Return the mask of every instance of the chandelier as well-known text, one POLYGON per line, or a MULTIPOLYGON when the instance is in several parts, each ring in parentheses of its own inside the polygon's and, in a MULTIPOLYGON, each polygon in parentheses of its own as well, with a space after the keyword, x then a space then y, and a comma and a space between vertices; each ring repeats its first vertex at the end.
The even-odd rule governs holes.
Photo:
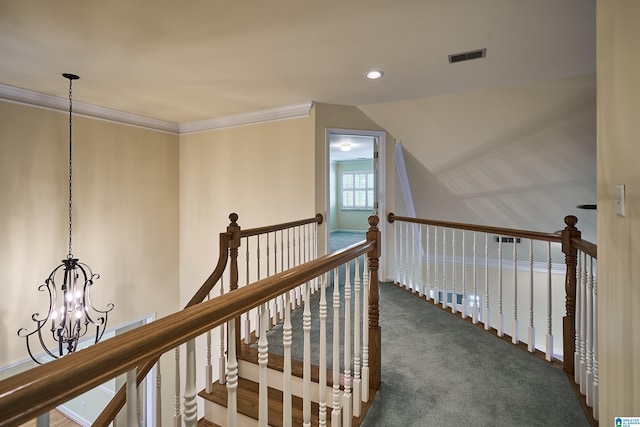
POLYGON ((109 312, 113 309, 114 305, 110 303, 105 310, 100 310, 94 307, 91 301, 89 293, 90 288, 99 275, 93 273, 89 266, 79 261, 72 253, 72 81, 79 79, 77 75, 66 73, 62 75, 69 80, 69 188, 68 211, 69 224, 68 243, 68 253, 66 259, 51 272, 45 283, 39 286, 37 290, 49 293, 49 308, 45 317, 36 312, 31 316, 36 325, 36 329, 30 332, 25 328, 18 329, 18 336, 25 338, 27 350, 31 358, 38 364, 43 363, 35 357, 30 340, 36 340, 46 354, 53 358, 59 358, 76 350, 80 339, 87 334, 89 329, 95 327, 95 344, 101 339, 106 329, 109 312), (46 324, 51 324, 49 329, 46 324))

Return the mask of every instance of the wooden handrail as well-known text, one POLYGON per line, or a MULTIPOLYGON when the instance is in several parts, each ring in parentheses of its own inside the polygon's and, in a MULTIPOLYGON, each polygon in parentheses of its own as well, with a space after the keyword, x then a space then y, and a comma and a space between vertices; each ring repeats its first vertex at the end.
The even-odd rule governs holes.
POLYGON ((273 232, 306 224, 317 223, 318 225, 322 224, 323 220, 323 215, 318 213, 315 217, 274 225, 261 227, 250 229, 242 230, 241 237, 246 237, 273 232))
POLYGON ((392 224, 395 220, 419 224, 430 225, 451 228, 482 232, 504 236, 508 236, 561 243, 561 236, 553 233, 548 233, 498 227, 444 221, 397 216, 392 213, 388 213, 388 222, 392 224))
POLYGON ((597 259, 597 245, 587 241, 580 238, 572 238, 571 241, 572 246, 588 255, 589 256, 597 259))
POLYGON ((379 240, 368 240, 351 246, 331 255, 326 255, 206 302, 200 303, 92 346, 4 380, 0 382, 0 426, 8 426, 23 423, 109 380, 151 360, 156 360, 164 353, 264 303, 365 253, 375 259, 379 240))

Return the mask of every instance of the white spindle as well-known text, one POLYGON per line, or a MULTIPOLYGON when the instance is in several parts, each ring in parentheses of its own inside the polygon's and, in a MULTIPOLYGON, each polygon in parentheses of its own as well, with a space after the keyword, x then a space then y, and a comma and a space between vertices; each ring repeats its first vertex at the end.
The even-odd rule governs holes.
POLYGON ((417 276, 416 281, 418 288, 418 292, 420 297, 424 296, 425 290, 425 282, 422 274, 423 268, 422 266, 423 264, 421 257, 422 257, 422 225, 414 225, 414 228, 417 228, 418 237, 416 242, 414 242, 415 246, 416 246, 414 250, 415 254, 415 262, 417 272, 416 273, 417 276))
POLYGON ((310 282, 306 282, 304 286, 304 300, 303 323, 303 333, 304 339, 303 343, 304 347, 303 366, 303 427, 311 427, 311 338, 310 334, 311 328, 310 288, 310 282))
POLYGON ((457 265, 456 256, 456 230, 452 228, 452 288, 452 301, 451 312, 456 314, 457 310, 457 305, 456 284, 456 263, 457 265))
POLYGON ((498 249, 498 287, 499 285, 498 294, 498 309, 499 315, 498 336, 502 337, 504 334, 504 325, 503 302, 503 276, 502 243, 502 236, 499 236, 498 249))
POLYGON ((442 243, 442 307, 446 309, 448 297, 447 292, 447 285, 446 281, 447 277, 446 270, 447 272, 446 257, 446 229, 443 228, 442 243))
POLYGON ((344 325, 344 383, 343 406, 343 426, 351 426, 352 407, 351 382, 351 297, 350 262, 345 263, 345 284, 344 288, 345 298, 344 312, 345 316, 344 325))
MULTIPOLYGON (((249 345, 251 342, 251 329, 250 312, 248 312, 243 315, 244 317, 245 344, 249 345)), ((249 238, 245 238, 246 254, 245 252, 246 260, 246 267, 245 271, 246 277, 245 285, 248 285, 250 282, 250 265, 249 242, 249 238)), ((259 322, 256 321, 255 336, 257 337, 259 334, 259 322)))
POLYGON ((430 266, 431 262, 430 261, 430 229, 429 225, 426 225, 426 270, 425 277, 426 289, 425 294, 426 292, 426 297, 427 301, 432 300, 431 293, 431 287, 430 266))
POLYGON ((155 423, 156 427, 162 427, 162 403, 161 392, 162 388, 160 358, 157 359, 156 366, 156 372, 155 395, 155 423))
POLYGON ((363 257, 363 276, 362 278, 363 286, 362 305, 363 303, 362 330, 362 383, 361 387, 362 391, 362 401, 365 402, 369 401, 369 319, 368 315, 369 301, 369 278, 367 257, 365 253, 363 257))
MULTIPOLYGON (((553 346, 552 321, 552 277, 551 246, 551 242, 548 242, 547 247, 547 316, 546 353, 546 361, 553 361, 553 346)), ((571 357, 569 354, 564 357, 571 357)))
MULTIPOLYGON (((212 392, 213 379, 211 357, 212 359, 212 343, 211 330, 208 330, 206 334, 206 357, 205 378, 205 382, 206 380, 205 387, 208 394, 212 392)), ((210 300, 209 296, 207 296, 207 300, 210 300)))
POLYGON ((267 303, 263 303, 260 307, 260 321, 259 326, 261 330, 258 345, 259 384, 259 416, 258 423, 260 427, 266 427, 268 424, 268 385, 267 380, 268 368, 268 345, 267 336, 268 312, 267 303))
POLYGON ((327 407, 326 396, 327 374, 327 363, 326 350, 327 342, 326 332, 327 306, 326 295, 327 277, 330 273, 325 273, 323 276, 323 280, 320 286, 319 318, 320 322, 319 365, 319 423, 320 427, 326 427, 327 423, 327 407))
MULTIPOLYGON (((593 290, 593 258, 589 257, 589 269, 587 272, 587 280, 586 305, 587 309, 585 315, 587 323, 586 332, 587 351, 586 356, 586 402, 588 406, 593 407, 593 338, 594 334, 593 313, 593 302, 592 298, 593 290)), ((585 271, 587 266, 585 262, 585 271)))
MULTIPOLYGON (((284 249, 284 230, 280 230, 280 252, 281 250, 280 259, 280 270, 281 272, 285 270, 284 263, 285 256, 284 249)), ((284 316, 284 307, 285 301, 289 301, 287 300, 284 295, 280 295, 281 303, 281 320, 284 316)))
POLYGON ((175 382, 174 405, 174 412, 173 423, 174 427, 182 427, 182 418, 180 408, 180 351, 179 347, 175 347, 175 382))
POLYGON ((361 379, 360 375, 361 363, 360 357, 361 345, 361 332, 360 328, 361 322, 361 306, 360 302, 361 286, 359 256, 355 260, 354 289, 354 363, 353 398, 353 415, 360 418, 361 408, 361 379))
POLYGON ((462 308, 461 313, 463 318, 467 318, 467 306, 466 277, 466 232, 462 229, 462 308))
POLYGON ((474 230, 473 235, 473 293, 474 297, 473 302, 473 312, 472 314, 473 324, 478 324, 478 288, 477 273, 478 269, 477 260, 477 234, 474 230))
POLYGON ((512 333, 512 344, 518 344, 519 340, 519 332, 518 309, 518 267, 517 260, 518 262, 517 251, 517 237, 513 236, 513 269, 514 291, 513 310, 512 333))
POLYGON ((292 404, 291 398, 292 394, 291 389, 291 358, 292 336, 292 332, 290 298, 290 294, 287 292, 284 293, 284 313, 283 336, 283 356, 284 360, 283 385, 283 426, 290 427, 292 422, 292 404))
POLYGON ((576 277, 576 289, 575 310, 574 314, 575 318, 574 364, 574 379, 577 384, 580 384, 581 376, 581 372, 580 368, 581 362, 581 349, 582 345, 581 332, 581 314, 582 310, 581 303, 582 294, 581 289, 581 260, 580 256, 577 256, 576 277))
POLYGON ((533 260, 533 239, 530 239, 529 252, 529 271, 530 275, 529 288, 529 298, 530 302, 529 307, 529 317, 528 352, 535 352, 535 338, 534 315, 534 283, 533 260))
MULTIPOLYGON (((298 233, 298 239, 297 243, 298 251, 298 265, 303 264, 303 239, 301 230, 299 226, 297 227, 298 233)), ((297 307, 299 307, 302 303, 303 294, 303 290, 304 286, 302 284, 296 288, 297 290, 297 307)))
POLYGON ((438 228, 437 225, 434 229, 434 276, 434 304, 439 304, 440 302, 439 284, 438 267, 438 228))
POLYGON ((184 404, 184 422, 185 426, 190 427, 197 425, 197 408, 196 373, 196 356, 195 339, 186 342, 186 355, 185 360, 186 364, 185 375, 184 404))
MULTIPOLYGON (((226 338, 225 340, 226 323, 218 327, 219 333, 219 380, 220 384, 226 384, 226 338)), ((221 276, 221 279, 219 295, 222 296, 224 293, 224 276, 221 276)), ((248 313, 247 315, 247 321, 248 319, 248 313)))
POLYGON ((409 230, 410 224, 405 222, 405 270, 404 285, 406 289, 412 289, 410 281, 410 241, 409 230))
POLYGON ((490 309, 490 303, 489 299, 490 295, 489 272, 489 234, 485 232, 485 284, 484 307, 484 330, 490 330, 491 326, 490 309))
POLYGON ((340 305, 339 280, 339 271, 337 267, 334 271, 333 307, 333 350, 332 354, 333 384, 333 407, 331 421, 331 425, 340 427, 341 418, 340 417, 340 386, 339 381, 340 371, 339 348, 340 344, 339 340, 340 318, 339 319, 340 305))
POLYGON ((597 277, 592 270, 593 284, 593 324, 595 328, 593 338, 593 411, 593 415, 596 420, 599 420, 599 390, 598 367, 598 338, 597 323, 598 304, 597 293, 597 277))
POLYGON ((132 369, 127 371, 126 378, 126 407, 127 427, 136 427, 138 424, 138 416, 137 411, 138 399, 136 379, 136 369, 132 369))
POLYGON ((588 346, 587 337, 587 271, 586 254, 582 253, 582 269, 581 292, 581 300, 580 298, 581 311, 580 315, 581 321, 581 350, 580 354, 581 358, 580 371, 580 390, 583 395, 586 395, 587 383, 586 375, 587 365, 587 348, 588 346))
POLYGON ((226 376, 227 398, 227 426, 235 426, 237 423, 237 404, 238 374, 238 363, 236 353, 236 342, 235 338, 236 334, 235 330, 236 326, 236 323, 233 319, 227 322, 228 334, 227 332, 228 342, 227 346, 228 350, 228 359, 226 376))

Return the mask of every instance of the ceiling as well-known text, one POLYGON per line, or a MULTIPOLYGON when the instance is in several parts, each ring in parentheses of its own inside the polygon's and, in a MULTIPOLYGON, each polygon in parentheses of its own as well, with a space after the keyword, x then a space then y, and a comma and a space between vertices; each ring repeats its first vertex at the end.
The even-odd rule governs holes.
POLYGON ((0 0, 0 84, 66 98, 68 86, 60 74, 71 71, 82 78, 74 84, 74 100, 173 123, 187 123, 304 103, 309 101, 361 106, 402 101, 433 96, 548 80, 595 72, 595 0, 332 0, 314 1, 275 0, 258 2, 195 0, 112 0, 105 2, 70 0, 0 0), (488 57, 449 65, 448 55, 486 47, 488 57), (369 69, 384 69, 384 76, 376 81, 363 77, 369 69))

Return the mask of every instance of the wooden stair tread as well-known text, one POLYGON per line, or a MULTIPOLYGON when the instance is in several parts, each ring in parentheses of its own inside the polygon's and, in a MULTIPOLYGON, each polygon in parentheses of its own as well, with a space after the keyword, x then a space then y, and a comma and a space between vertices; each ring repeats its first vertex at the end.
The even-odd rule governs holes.
MULTIPOLYGON (((239 378, 237 394, 237 400, 238 412, 257 421, 259 414, 259 384, 243 378, 239 378)), ((268 425, 275 427, 282 426, 283 411, 282 406, 283 393, 276 389, 268 388, 268 425)), ((215 382, 211 393, 207 393, 206 390, 199 393, 200 397, 222 406, 227 407, 227 390, 226 385, 215 382)), ((292 421, 293 425, 302 425, 303 419, 303 400, 296 396, 292 396, 292 421)), ((311 421, 313 425, 318 425, 318 411, 319 405, 313 401, 311 404, 311 421)), ((330 418, 330 408, 328 408, 328 415, 330 418)), ((329 419, 327 425, 331 425, 329 419)))
POLYGON ((198 422, 198 427, 223 427, 210 421, 204 418, 201 418, 198 422))

